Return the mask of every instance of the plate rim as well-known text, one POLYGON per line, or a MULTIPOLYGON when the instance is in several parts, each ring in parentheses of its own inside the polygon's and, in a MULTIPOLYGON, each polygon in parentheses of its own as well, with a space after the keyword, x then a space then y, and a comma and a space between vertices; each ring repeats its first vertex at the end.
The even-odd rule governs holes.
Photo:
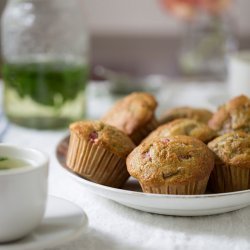
POLYGON ((149 197, 166 198, 179 199, 188 198, 186 199, 195 198, 207 198, 222 197, 238 195, 243 194, 250 193, 250 189, 239 191, 223 193, 208 194, 194 195, 180 195, 166 194, 162 194, 146 193, 135 191, 111 187, 96 183, 86 179, 83 177, 72 171, 68 168, 60 165, 60 168, 68 174, 75 178, 79 181, 83 182, 90 186, 94 187, 98 187, 100 189, 104 189, 108 191, 130 195, 134 195, 138 196, 149 197))
POLYGON ((208 198, 223 197, 239 195, 250 193, 250 189, 232 192, 222 193, 209 194, 189 195, 185 195, 165 194, 161 194, 147 193, 129 190, 116 188, 107 186, 93 182, 76 173, 69 168, 63 165, 59 158, 59 146, 69 138, 69 134, 60 140, 56 147, 55 154, 56 154, 56 158, 59 164, 61 169, 79 181, 83 182, 88 185, 94 187, 96 187, 100 189, 105 189, 106 191, 110 191, 114 193, 117 193, 129 195, 134 195, 142 197, 148 197, 153 198, 151 197, 166 199, 166 198, 175 199, 193 199, 191 198, 199 199, 208 198))
MULTIPOLYGON (((47 203, 46 210, 48 207, 49 203, 49 199, 56 200, 60 200, 64 202, 70 203, 72 205, 80 211, 82 215, 83 221, 81 226, 79 226, 77 230, 63 238, 60 238, 60 242, 57 238, 57 241, 51 241, 40 242, 40 245, 33 245, 36 243, 32 242, 30 246, 29 244, 28 246, 24 244, 19 246, 18 242, 19 240, 12 242, 16 245, 13 246, 11 242, 6 244, 0 244, 0 250, 4 250, 7 245, 7 247, 9 246, 10 247, 5 249, 8 250, 30 250, 34 249, 35 246, 37 250, 38 250, 46 248, 50 248, 59 247, 71 242, 76 239, 80 236, 85 232, 87 232, 89 224, 89 220, 87 215, 85 211, 77 204, 65 198, 61 197, 51 194, 49 194, 47 198, 47 203)), ((42 220, 40 225, 32 232, 29 234, 40 234, 36 232, 43 223, 44 219, 46 219, 45 213, 44 216, 42 220)), ((25 236, 22 240, 21 238, 20 241, 25 240, 25 236)), ((26 236, 29 237, 29 235, 26 236)))

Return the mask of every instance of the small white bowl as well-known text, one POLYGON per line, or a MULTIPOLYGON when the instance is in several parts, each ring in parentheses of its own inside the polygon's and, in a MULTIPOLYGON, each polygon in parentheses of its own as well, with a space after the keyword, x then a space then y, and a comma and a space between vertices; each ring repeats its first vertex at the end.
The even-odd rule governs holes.
POLYGON ((23 148, 17 146, 5 144, 0 144, 0 156, 6 156, 6 157, 22 159, 32 163, 32 167, 25 167, 8 170, 0 170, 0 242, 6 242, 20 239, 28 234, 39 225, 44 215, 47 200, 48 178, 48 165, 49 161, 48 156, 41 152, 33 149, 23 148))
POLYGON ((243 94, 248 95, 250 95, 250 51, 240 51, 238 52, 233 53, 229 56, 228 71, 228 83, 230 96, 233 97, 243 94))

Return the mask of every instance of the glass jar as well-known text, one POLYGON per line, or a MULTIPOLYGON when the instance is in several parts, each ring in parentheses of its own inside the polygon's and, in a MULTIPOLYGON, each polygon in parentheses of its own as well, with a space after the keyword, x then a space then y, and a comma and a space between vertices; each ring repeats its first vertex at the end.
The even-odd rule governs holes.
POLYGON ((82 0, 9 0, 2 17, 2 50, 4 63, 3 67, 4 89, 4 109, 9 120, 20 125, 41 129, 60 128, 65 127, 73 121, 83 118, 85 113, 85 88, 88 78, 89 65, 88 60, 88 34, 84 26, 85 22, 84 18, 82 0))
POLYGON ((202 76, 223 79, 226 73, 226 59, 229 54, 237 50, 238 42, 235 35, 234 24, 233 20, 229 14, 225 13, 224 14, 212 15, 202 15, 196 20, 190 23, 182 40, 183 41, 179 57, 180 64, 182 72, 183 73, 190 76, 202 76))

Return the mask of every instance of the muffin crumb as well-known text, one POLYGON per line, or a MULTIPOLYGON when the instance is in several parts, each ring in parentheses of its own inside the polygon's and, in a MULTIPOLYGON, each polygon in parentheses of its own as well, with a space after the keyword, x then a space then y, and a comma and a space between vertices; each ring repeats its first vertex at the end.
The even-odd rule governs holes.
POLYGON ((190 107, 184 106, 186 107, 179 107, 170 109, 163 113, 160 119, 160 124, 164 124, 172 121, 176 119, 185 118, 193 119, 199 122, 201 122, 207 124, 210 119, 211 118, 213 113, 210 111, 206 109, 205 109, 190 107))
POLYGON ((244 131, 248 133, 250 132, 250 99, 246 96, 242 95, 232 99, 228 102, 220 107, 219 108, 218 110, 213 116, 208 123, 211 128, 217 131, 221 135, 232 131, 236 131, 240 130, 244 131))

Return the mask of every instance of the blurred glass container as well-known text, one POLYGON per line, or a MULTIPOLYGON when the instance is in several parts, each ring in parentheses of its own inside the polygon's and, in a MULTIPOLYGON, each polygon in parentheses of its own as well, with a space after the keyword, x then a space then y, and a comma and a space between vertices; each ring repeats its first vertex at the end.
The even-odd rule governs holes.
POLYGON ((207 15, 203 14, 199 18, 193 22, 189 23, 186 31, 182 40, 182 47, 180 51, 179 59, 182 72, 188 76, 197 76, 210 77, 218 79, 224 79, 226 74, 226 59, 229 54, 237 50, 238 46, 238 42, 235 35, 235 26, 234 21, 228 13, 224 13, 222 14, 207 15))
POLYGON ((88 78, 89 65, 88 60, 88 52, 89 48, 88 37, 88 33, 84 26, 85 23, 83 9, 81 0, 9 0, 2 17, 2 50, 4 62, 3 70, 4 86, 4 106, 5 112, 9 120, 20 125, 41 129, 61 128, 67 126, 71 122, 83 118, 85 113, 85 88, 88 78))

